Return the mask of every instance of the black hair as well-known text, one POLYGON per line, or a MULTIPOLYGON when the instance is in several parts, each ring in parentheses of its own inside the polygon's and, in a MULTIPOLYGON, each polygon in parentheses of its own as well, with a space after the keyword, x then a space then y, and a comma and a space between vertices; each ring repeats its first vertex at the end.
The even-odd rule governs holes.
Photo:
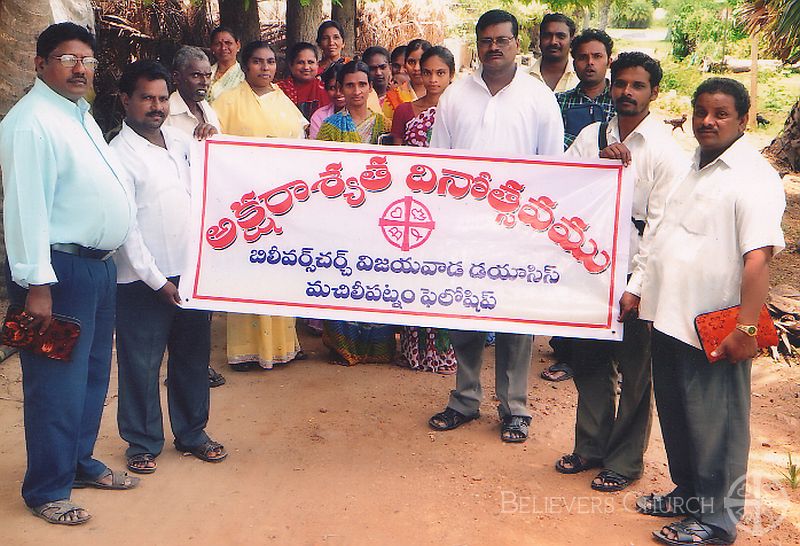
POLYGON ((345 63, 338 62, 330 65, 320 76, 321 82, 325 85, 332 79, 336 80, 338 84, 338 75, 341 71, 345 63))
MULTIPOLYGON (((246 66, 256 50, 264 48, 269 49, 274 55, 275 51, 271 45, 267 42, 262 40, 254 40, 245 45, 241 52, 241 64, 244 68, 246 66)), ((247 70, 243 68, 245 71, 247 70)))
POLYGON ((140 79, 144 79, 148 81, 154 81, 162 79, 166 82, 168 91, 171 91, 171 87, 172 77, 168 70, 159 62, 147 59, 132 62, 124 67, 123 71, 118 83, 119 91, 129 96, 133 94, 140 79))
POLYGON ((504 10, 496 9, 492 9, 482 14, 478 20, 475 27, 476 33, 479 36, 481 32, 490 26, 507 22, 511 23, 513 37, 518 38, 519 26, 516 17, 512 14, 504 10))
POLYGON ((602 30, 590 28, 585 29, 571 40, 570 50, 572 57, 575 58, 576 51, 581 46, 592 41, 598 41, 604 45, 608 56, 610 59, 613 48, 613 40, 607 33, 602 30))
POLYGON ((362 56, 362 60, 366 61, 372 57, 376 55, 381 55, 385 57, 388 62, 390 62, 390 55, 387 49, 381 46, 371 46, 365 50, 362 56))
POLYGON ((308 50, 314 53, 315 58, 319 58, 318 50, 314 45, 308 42, 297 42, 288 50, 287 55, 287 60, 289 64, 293 63, 302 51, 308 50))
POLYGON ((406 57, 412 53, 418 50, 422 49, 424 52, 430 49, 433 46, 427 40, 420 38, 411 40, 406 47, 406 57))
POLYGON ((363 72, 367 77, 370 84, 372 84, 372 77, 371 77, 368 65, 362 61, 358 60, 352 60, 342 65, 340 70, 337 75, 337 82, 341 87, 344 81, 344 77, 348 74, 354 74, 358 72, 363 72))
POLYGON ((427 60, 435 56, 440 58, 449 68, 451 75, 454 75, 456 71, 454 55, 449 49, 443 46, 437 46, 432 47, 423 53, 420 60, 420 65, 424 65, 427 60))
POLYGON ((236 42, 239 42, 240 40, 236 32, 232 28, 225 26, 220 25, 213 29, 210 35, 209 39, 212 43, 217 34, 224 32, 230 34, 236 42))
POLYGON ((644 68, 649 74, 651 88, 659 85, 662 78, 663 74, 659 61, 642 52, 621 52, 611 65, 611 78, 612 82, 616 79, 616 75, 622 70, 627 68, 640 67, 644 68))
POLYGON ((402 45, 397 47, 392 50, 390 60, 390 61, 394 63, 396 58, 402 55, 405 58, 407 50, 407 46, 406 45, 402 45))
POLYGON ((751 104, 749 93, 744 85, 740 82, 731 78, 719 77, 712 77, 704 81, 698 86, 693 95, 691 101, 692 108, 694 107, 697 100, 700 95, 706 93, 712 94, 719 93, 725 94, 731 96, 734 100, 735 108, 740 119, 749 112, 751 104))
POLYGON ((345 36, 345 33, 341 25, 337 21, 331 20, 326 20, 318 27, 316 40, 318 45, 321 42, 324 31, 330 28, 334 28, 338 30, 339 33, 344 40, 345 36))
POLYGON ((51 25, 41 32, 37 39, 36 48, 36 56, 46 58, 62 43, 67 41, 76 40, 80 41, 87 45, 95 52, 96 48, 96 43, 94 35, 85 27, 69 22, 64 22, 51 25))
POLYGON ((568 27, 570 36, 574 36, 576 32, 576 25, 573 19, 561 13, 547 13, 543 18, 539 26, 540 33, 547 24, 554 23, 560 23, 564 24, 568 27))

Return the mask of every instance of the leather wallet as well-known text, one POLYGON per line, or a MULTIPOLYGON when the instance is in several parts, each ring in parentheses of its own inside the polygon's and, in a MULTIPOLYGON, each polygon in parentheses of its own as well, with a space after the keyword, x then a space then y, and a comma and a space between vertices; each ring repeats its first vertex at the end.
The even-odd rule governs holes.
POLYGON ((80 335, 80 323, 77 319, 63 315, 53 314, 51 322, 47 330, 41 334, 36 330, 23 327, 26 322, 23 307, 11 305, 2 324, 2 343, 8 346, 29 350, 35 354, 61 361, 71 361, 72 352, 80 335))
MULTIPOLYGON (((695 318, 695 328, 706 356, 711 363, 721 360, 721 357, 712 357, 711 353, 721 344, 722 340, 736 328, 740 307, 739 305, 715 311, 701 314, 695 318)), ((764 305, 760 312, 757 326, 758 330, 756 337, 758 347, 763 348, 778 345, 778 335, 766 305, 764 305)))

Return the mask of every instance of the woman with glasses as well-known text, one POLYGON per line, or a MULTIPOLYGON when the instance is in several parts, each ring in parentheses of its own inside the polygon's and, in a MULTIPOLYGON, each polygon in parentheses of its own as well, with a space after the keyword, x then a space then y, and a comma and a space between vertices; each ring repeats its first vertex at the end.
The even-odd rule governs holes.
MULTIPOLYGON (((270 45, 262 41, 255 41, 246 45, 242 52, 242 62, 245 73, 245 81, 235 88, 222 94, 213 106, 219 116, 223 134, 253 137, 304 138, 307 121, 290 99, 273 82, 276 70, 275 52, 270 45)), ((288 362, 303 355, 301 350, 295 327, 295 318, 277 317, 229 313, 227 317, 228 362, 235 371, 243 371, 251 369, 272 368, 273 364, 288 362)))
POLYGON ((235 87, 244 81, 244 73, 236 59, 240 49, 240 42, 234 31, 227 27, 219 26, 212 31, 210 48, 217 62, 212 67, 212 76, 207 98, 209 103, 214 102, 222 93, 235 87))

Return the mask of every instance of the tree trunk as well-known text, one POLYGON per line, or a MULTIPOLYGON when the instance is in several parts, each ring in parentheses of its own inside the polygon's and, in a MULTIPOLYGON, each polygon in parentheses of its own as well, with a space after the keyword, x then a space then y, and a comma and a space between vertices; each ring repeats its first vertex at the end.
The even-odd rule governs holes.
POLYGON ((353 56, 356 52, 355 43, 356 45, 356 34, 357 30, 356 21, 357 8, 356 4, 356 0, 341 0, 341 5, 332 4, 332 14, 331 18, 339 23, 343 27, 345 35, 344 38, 344 55, 349 56, 353 56))
POLYGON ((800 171, 800 99, 794 105, 787 118, 783 129, 771 143, 762 152, 781 176, 792 172, 796 172, 800 171))
POLYGON ((286 0, 286 44, 287 50, 293 46, 296 42, 304 41, 312 43, 316 43, 316 34, 318 26, 323 21, 322 4, 322 0, 310 0, 307 6, 303 7, 299 0, 286 0))
POLYGON ((608 27, 609 14, 612 0, 600 0, 599 7, 599 20, 598 27, 600 30, 604 30, 608 27))
POLYGON ((257 0, 219 0, 219 4, 220 24, 231 28, 238 34, 242 45, 254 40, 260 39, 260 24, 258 15, 257 0))

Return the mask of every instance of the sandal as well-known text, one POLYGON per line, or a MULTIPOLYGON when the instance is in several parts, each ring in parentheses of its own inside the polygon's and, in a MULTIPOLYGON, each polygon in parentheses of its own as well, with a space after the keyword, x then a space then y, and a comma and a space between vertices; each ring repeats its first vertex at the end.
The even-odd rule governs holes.
POLYGON ((576 474, 588 470, 602 466, 602 460, 598 459, 586 459, 575 453, 562 456, 555 464, 555 469, 562 474, 576 474))
POLYGON ((574 372, 570 365, 565 362, 557 362, 542 371, 540 375, 545 380, 553 382, 559 382, 568 380, 573 378, 574 372))
POLYGON ((591 484, 592 489, 602 492, 615 492, 623 490, 629 486, 633 480, 612 470, 604 469, 594 479, 591 484))
POLYGON ((528 438, 528 432, 532 417, 524 416, 511 415, 503 418, 500 437, 503 442, 512 443, 520 443, 525 442, 528 438))
POLYGON ((232 362, 228 364, 230 368, 234 371, 239 372, 243 372, 263 370, 257 361, 246 361, 244 362, 232 362))
POLYGON ((219 373, 210 366, 208 366, 208 373, 209 387, 213 388, 221 386, 225 384, 226 380, 223 375, 219 373))
POLYGON ((203 444, 192 448, 190 448, 182 445, 176 440, 174 444, 177 450, 185 454, 190 454, 201 460, 208 462, 220 462, 225 459, 228 455, 223 445, 210 439, 203 444), (213 453, 218 453, 215 455, 210 455, 213 453))
POLYGON ((131 456, 127 460, 127 469, 135 473, 142 474, 151 474, 155 472, 157 468, 157 464, 155 461, 155 455, 148 453, 142 453, 131 456))
POLYGON ((90 488, 109 490, 127 490, 135 488, 139 483, 139 478, 129 476, 126 471, 117 472, 107 468, 102 474, 93 480, 89 480, 75 479, 73 483, 73 489, 90 488), (111 475, 112 480, 110 484, 104 483, 101 480, 111 475))
POLYGON ((73 503, 67 499, 63 499, 46 503, 36 507, 29 507, 29 510, 36 516, 43 519, 49 523, 64 525, 77 525, 85 523, 92 517, 89 513, 83 516, 77 515, 81 511, 85 511, 85 509, 73 503), (69 519, 69 515, 76 515, 77 519, 69 519))
POLYGON ((728 545, 733 543, 733 540, 725 536, 713 526, 704 524, 693 518, 687 518, 679 522, 675 522, 665 526, 658 532, 653 531, 652 535, 658 540, 672 546, 720 545, 728 545), (666 532, 674 533, 674 538, 667 536, 666 532))
POLYGON ((481 412, 477 411, 475 414, 468 416, 463 414, 447 406, 445 410, 432 416, 429 420, 428 423, 431 428, 438 431, 446 431, 454 429, 466 423, 479 418, 481 412))
POLYGON ((689 513, 682 498, 673 496, 672 494, 664 495, 658 495, 652 494, 638 497, 636 501, 637 511, 643 514, 658 517, 677 517, 689 513), (682 505, 676 508, 675 504, 682 505), (681 501, 677 503, 674 501, 681 501))

